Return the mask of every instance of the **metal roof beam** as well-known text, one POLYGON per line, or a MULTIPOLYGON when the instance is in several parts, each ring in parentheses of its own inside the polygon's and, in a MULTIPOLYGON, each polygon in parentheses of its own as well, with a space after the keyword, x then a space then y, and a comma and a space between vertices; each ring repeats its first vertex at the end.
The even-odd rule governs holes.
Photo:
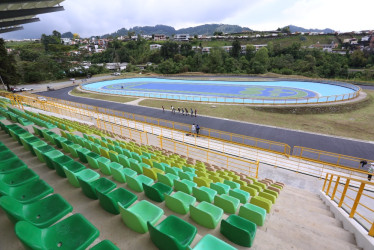
POLYGON ((16 20, 10 21, 0 22, 0 28, 8 27, 13 26, 19 25, 21 24, 25 24, 35 22, 37 22, 41 20, 38 18, 32 18, 30 19, 26 19, 16 20))
POLYGON ((55 7, 50 7, 42 8, 28 9, 14 10, 0 11, 0 19, 15 18, 25 16, 35 15, 53 12, 62 11, 64 10, 63 6, 59 6, 55 7))
POLYGON ((20 4, 24 3, 37 2, 51 2, 55 0, 4 0, 0 2, 2 3, 0 4, 20 4))
POLYGON ((4 33, 14 31, 21 30, 25 29, 21 26, 17 26, 19 27, 14 27, 10 28, 0 29, 0 33, 4 33))

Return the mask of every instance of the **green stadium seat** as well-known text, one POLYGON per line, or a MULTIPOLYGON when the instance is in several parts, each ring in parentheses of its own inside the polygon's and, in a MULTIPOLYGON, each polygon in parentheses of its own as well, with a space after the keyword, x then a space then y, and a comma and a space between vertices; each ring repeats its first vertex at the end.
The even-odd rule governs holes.
POLYGON ((196 174, 188 172, 178 172, 178 175, 182 181, 183 180, 185 179, 186 180, 193 181, 194 177, 196 177, 196 174))
POLYGON ((99 231, 86 219, 80 214, 75 214, 47 228, 43 229, 38 228, 26 221, 21 221, 16 224, 15 229, 16 234, 26 248, 41 249, 69 249, 82 250, 87 248, 99 235, 99 231))
POLYGON ((237 215, 231 214, 225 221, 224 218, 221 222, 220 233, 232 242, 238 245, 245 247, 251 247, 253 243, 256 234, 257 226, 252 222, 237 215))
POLYGON ((195 222, 204 227, 212 229, 216 228, 216 227, 218 223, 221 219, 223 215, 223 210, 220 208, 212 204, 205 201, 203 201, 196 206, 190 205, 190 216, 195 222))
MULTIPOLYGON (((72 159, 72 161, 62 162, 64 163, 59 163, 53 162, 55 167, 56 173, 60 176, 66 178, 66 173, 65 175, 64 167, 65 167, 70 171, 75 173, 83 170, 85 167, 84 165, 72 159)), ((65 155, 61 157, 69 157, 65 155)), ((71 159, 70 156, 69 158, 71 159)))
POLYGON ((39 161, 44 162, 45 162, 44 154, 50 151, 54 151, 55 149, 55 148, 49 145, 45 145, 47 146, 43 146, 35 148, 34 149, 34 150, 39 160, 39 161))
POLYGON ((48 185, 45 181, 39 179, 25 184, 17 187, 10 187, 2 183, 0 183, 0 194, 2 195, 6 195, 10 196, 14 198, 21 203, 25 204, 33 202, 40 199, 45 196, 53 192, 53 188, 48 185))
POLYGON ((115 162, 113 162, 108 165, 110 166, 113 179, 121 183, 126 183, 126 176, 134 177, 138 174, 133 170, 128 168, 122 168, 124 167, 120 164, 115 162))
POLYGON ((97 159, 98 165, 101 172, 106 175, 111 175, 111 171, 110 166, 111 161, 107 158, 102 156, 101 157, 97 159))
POLYGON ((58 150, 53 150, 43 153, 42 154, 44 158, 46 164, 50 169, 54 169, 54 165, 53 163, 55 159, 60 157, 64 155, 63 153, 58 150))
POLYGON ((247 203, 240 207, 238 215, 240 215, 239 216, 251 221, 257 225, 258 226, 263 226, 266 218, 266 211, 265 209, 249 203, 247 203))
POLYGON ((132 204, 137 200, 137 196, 131 192, 123 188, 119 188, 109 193, 105 193, 101 192, 98 190, 96 190, 97 192, 101 207, 108 212, 114 214, 119 214, 119 205, 120 205, 125 208, 129 207, 132 204))
POLYGON ((240 203, 239 199, 236 198, 228 195, 227 194, 223 194, 219 196, 215 196, 214 201, 214 205, 223 209, 225 213, 231 214, 235 214, 237 209, 238 209, 240 203))
POLYGON ((130 163, 128 157, 122 154, 119 154, 118 156, 119 162, 122 166, 126 168, 130 168, 130 163))
POLYGON ((134 178, 130 176, 126 176, 126 179, 128 187, 134 191, 139 192, 143 192, 143 183, 147 185, 152 185, 154 181, 150 178, 146 176, 142 175, 137 175, 139 176, 135 176, 134 178))
POLYGON ((99 178, 101 176, 98 173, 90 169, 84 169, 80 171, 76 172, 74 172, 67 167, 64 166, 63 168, 67 178, 71 185, 72 185, 75 187, 80 187, 79 181, 78 181, 77 177, 79 176, 82 180, 89 181, 93 181, 99 178))
POLYGON ((87 181, 83 179, 78 176, 77 178, 81 187, 83 193, 89 198, 94 199, 98 199, 97 191, 98 191, 104 194, 108 193, 118 186, 113 182, 108 179, 103 177, 93 181, 87 181))
POLYGON ((279 196, 278 192, 277 192, 273 190, 268 189, 264 189, 263 192, 266 193, 270 194, 271 195, 275 196, 275 198, 278 198, 278 194, 279 196))
POLYGON ((170 215, 164 220, 162 222, 155 226, 148 222, 147 224, 149 229, 150 236, 152 241, 158 249, 162 250, 177 249, 188 249, 195 236, 197 232, 197 228, 189 223, 173 215, 170 215))
POLYGON ((194 177, 193 180, 198 186, 199 187, 200 187, 204 186, 209 188, 211 183, 212 183, 212 180, 211 180, 206 177, 194 177))
POLYGON ((144 183, 142 184, 143 186, 144 192, 147 197, 152 200, 157 202, 161 202, 164 201, 164 194, 170 194, 173 190, 172 188, 162 183, 158 182, 151 186, 144 183))
POLYGON ((229 190, 229 195, 236 198, 240 200, 240 203, 244 203, 243 204, 247 203, 250 198, 250 194, 247 192, 243 190, 239 189, 233 189, 229 190))
POLYGON ((39 177, 33 170, 32 170, 28 168, 24 168, 17 171, 12 172, 4 174, 0 174, 0 182, 8 186, 13 187, 20 186, 30 182, 32 182, 40 178, 39 177))
POLYGON ((22 161, 15 155, 12 152, 8 151, 10 152, 6 154, 4 153, 0 153, 0 174, 5 174, 18 171, 27 168, 27 165, 22 161))
POLYGON ((177 191, 181 191, 187 194, 192 194, 192 189, 193 187, 197 187, 197 184, 191 181, 184 179, 182 180, 174 180, 174 189, 177 191))
POLYGON ((243 186, 239 189, 247 192, 253 197, 253 196, 257 196, 258 195, 258 191, 255 189, 251 187, 247 186, 243 186))
POLYGON ((165 173, 161 170, 156 168, 152 168, 148 169, 149 168, 143 168, 143 174, 148 177, 154 180, 157 180, 157 173, 159 173, 163 174, 165 173))
POLYGON ((179 177, 175 175, 168 173, 164 175, 165 174, 157 173, 157 175, 158 181, 162 183, 171 187, 175 186, 174 185, 174 180, 179 180, 179 177))
POLYGON ((153 167, 162 170, 160 171, 165 171, 165 166, 163 164, 156 162, 154 162, 153 165, 153 167))
POLYGON ((204 186, 199 188, 197 187, 193 187, 192 190, 193 196, 199 201, 205 201, 210 203, 213 202, 214 198, 217 194, 217 191, 213 190, 204 186))
POLYGON ((265 198, 258 196, 256 196, 251 198, 250 203, 255 205, 257 206, 265 209, 267 213, 271 213, 270 212, 272 206, 272 202, 269 200, 265 198))
POLYGON ((274 204, 276 200, 276 197, 273 195, 265 192, 261 192, 257 195, 260 197, 262 197, 270 201, 271 201, 272 204, 274 204))
POLYGON ((206 234, 195 246, 193 249, 194 250, 235 250, 238 249, 225 242, 217 238, 210 234, 206 234))
POLYGON ((83 147, 76 150, 76 151, 81 162, 86 163, 88 163, 87 154, 88 154, 92 151, 88 150, 90 149, 84 148, 83 147))
POLYGON ((233 181, 225 180, 224 179, 224 184, 231 186, 229 187, 233 189, 237 188, 240 188, 241 185, 238 183, 233 181))
POLYGON ((230 190, 230 186, 227 185, 219 182, 217 183, 211 183, 210 186, 211 189, 216 190, 219 195, 223 194, 227 194, 229 191, 230 190))
POLYGON ((97 159, 101 157, 100 155, 94 152, 91 152, 86 155, 89 166, 94 169, 99 169, 99 165, 98 164, 97 159))
POLYGON ((72 145, 68 145, 69 150, 71 154, 74 158, 78 158, 79 157, 77 151, 77 149, 79 149, 83 147, 78 144, 70 144, 72 145))
POLYGON ((196 198, 190 195, 180 191, 179 191, 171 195, 165 194, 165 205, 171 210, 177 213, 182 214, 187 214, 189 211, 189 207, 190 205, 194 205, 196 201, 196 198))
POLYGON ((49 226, 56 222, 63 217, 73 210, 72 206, 64 199, 58 194, 53 194, 43 199, 27 204, 23 204, 18 201, 13 197, 7 196, 0 197, 0 206, 6 213, 10 220, 14 223, 18 221, 23 220, 28 222, 35 226, 40 228, 44 228, 49 226))
POLYGON ((128 208, 126 208, 121 205, 119 205, 120 214, 125 225, 134 231, 142 234, 148 232, 147 222, 153 225, 161 218, 164 213, 162 209, 155 205, 145 200, 139 202, 128 208))

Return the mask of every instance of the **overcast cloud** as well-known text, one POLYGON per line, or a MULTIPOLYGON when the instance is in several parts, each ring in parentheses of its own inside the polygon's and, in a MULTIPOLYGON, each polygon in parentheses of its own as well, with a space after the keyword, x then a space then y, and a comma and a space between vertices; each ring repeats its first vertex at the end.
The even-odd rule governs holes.
POLYGON ((257 30, 271 30, 291 24, 307 28, 329 28, 339 31, 346 31, 374 29, 374 24, 372 20, 374 5, 374 0, 357 0, 353 2, 346 0, 232 0, 228 1, 218 0, 191 0, 187 1, 175 0, 142 0, 138 1, 120 0, 67 0, 62 3, 66 11, 40 15, 41 22, 24 25, 24 30, 0 35, 6 39, 38 38, 44 33, 50 35, 54 29, 62 33, 69 31, 77 33, 82 37, 86 37, 114 32, 123 27, 128 29, 135 26, 153 26, 159 24, 169 25, 179 29, 208 23, 216 23, 235 24, 257 30))

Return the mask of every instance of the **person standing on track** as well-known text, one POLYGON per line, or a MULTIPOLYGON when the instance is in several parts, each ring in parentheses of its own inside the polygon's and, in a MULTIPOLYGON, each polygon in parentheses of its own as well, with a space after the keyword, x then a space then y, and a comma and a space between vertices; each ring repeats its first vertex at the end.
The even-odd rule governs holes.
POLYGON ((193 117, 193 110, 194 109, 190 108, 191 113, 191 117, 193 117))
POLYGON ((196 132, 196 127, 194 123, 193 124, 191 128, 191 132, 194 137, 196 132))
POLYGON ((162 109, 164 113, 164 106, 162 104, 162 109))
POLYGON ((188 110, 189 109, 185 108, 186 116, 188 116, 188 110))
POLYGON ((372 181, 371 180, 374 170, 374 162, 372 162, 369 167, 368 170, 368 181, 372 181))
POLYGON ((197 109, 195 107, 194 114, 195 112, 195 116, 196 118, 197 109))

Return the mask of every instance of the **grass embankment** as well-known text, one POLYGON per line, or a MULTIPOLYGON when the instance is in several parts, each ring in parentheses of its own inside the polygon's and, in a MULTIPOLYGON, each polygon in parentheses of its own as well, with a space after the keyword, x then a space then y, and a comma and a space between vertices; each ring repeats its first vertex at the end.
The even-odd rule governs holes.
POLYGON ((97 99, 102 100, 118 102, 123 103, 129 102, 135 100, 139 98, 130 97, 114 96, 110 95, 98 94, 86 92, 81 91, 75 88, 69 93, 72 95, 81 97, 97 99))
POLYGON ((207 115, 241 121, 287 128, 312 132, 330 135, 347 137, 357 139, 374 141, 374 127, 373 123, 374 119, 374 91, 370 90, 364 90, 368 95, 367 99, 361 102, 341 105, 320 106, 306 107, 255 107, 236 105, 206 104, 171 101, 155 100, 147 99, 140 102, 139 105, 159 108, 163 105, 169 110, 171 105, 177 107, 196 108, 198 115, 207 115))

